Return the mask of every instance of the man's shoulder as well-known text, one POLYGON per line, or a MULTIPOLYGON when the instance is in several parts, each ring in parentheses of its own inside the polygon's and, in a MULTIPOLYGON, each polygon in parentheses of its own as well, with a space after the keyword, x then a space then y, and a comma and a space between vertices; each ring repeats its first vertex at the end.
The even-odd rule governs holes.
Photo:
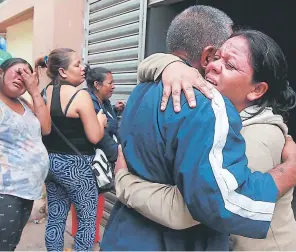
POLYGON ((134 89, 133 88, 132 94, 135 93, 136 93, 140 92, 144 90, 147 91, 153 89, 153 90, 160 89, 162 88, 162 84, 161 81, 156 82, 154 81, 150 81, 148 82, 142 82, 138 83, 134 89))
POLYGON ((152 82, 142 82, 136 85, 129 97, 129 101, 134 100, 139 100, 137 99, 143 100, 148 99, 152 101, 153 100, 157 100, 161 98, 162 90, 162 84, 158 82, 150 81, 152 82))
POLYGON ((237 110, 228 98, 222 95, 218 90, 215 89, 213 90, 214 98, 210 99, 205 96, 198 90, 194 90, 196 100, 196 104, 197 104, 195 108, 190 108, 187 100, 184 93, 181 97, 181 104, 182 110, 181 108, 180 116, 188 116, 191 118, 195 117, 198 120, 197 114, 201 115, 203 119, 210 118, 215 118, 219 117, 218 119, 223 117, 224 119, 229 121, 232 124, 237 125, 235 124, 241 125, 241 119, 237 110))
MULTIPOLYGON (((159 105, 160 107, 160 101, 162 93, 160 89, 161 87, 156 82, 152 82, 150 83, 140 83, 134 88, 129 97, 125 108, 124 113, 125 117, 128 115, 135 115, 136 112, 141 110, 142 111, 147 110, 147 112, 152 111, 158 107, 159 105)), ((143 116, 142 113, 138 113, 138 116, 143 116)))
MULTIPOLYGON (((212 100, 208 98, 198 90, 196 89, 194 89, 194 93, 196 101, 197 106, 196 107, 198 110, 198 107, 203 106, 212 106, 212 102, 219 103, 225 103, 224 101, 224 97, 216 90, 213 91, 214 95, 214 97, 212 100)), ((188 106, 188 102, 184 93, 185 92, 182 92, 181 97, 181 104, 182 110, 185 109, 191 110, 193 109, 188 106)))
POLYGON ((197 103, 197 107, 199 102, 203 104, 212 104, 210 105, 214 108, 215 107, 221 109, 219 110, 223 110, 225 108, 227 111, 228 112, 236 114, 238 117, 239 115, 239 114, 237 110, 229 99, 225 96, 221 94, 218 90, 214 88, 212 91, 214 96, 212 100, 203 95, 199 90, 194 90, 197 103))
MULTIPOLYGON (((217 102, 222 102, 226 104, 228 106, 233 106, 229 99, 223 95, 216 89, 212 89, 213 95, 214 93, 214 97, 212 100, 208 98, 202 93, 197 89, 194 88, 194 94, 197 102, 198 101, 205 102, 206 104, 210 104, 212 101, 217 102)), ((185 92, 182 92, 181 97, 181 104, 183 105, 187 102, 186 97, 184 93, 185 92)))

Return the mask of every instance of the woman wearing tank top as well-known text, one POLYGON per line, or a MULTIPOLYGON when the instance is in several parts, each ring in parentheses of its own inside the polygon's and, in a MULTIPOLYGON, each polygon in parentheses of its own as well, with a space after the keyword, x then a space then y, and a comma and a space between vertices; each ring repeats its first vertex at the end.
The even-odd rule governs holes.
POLYGON ((29 218, 34 200, 41 199, 43 184, 49 169, 49 163, 48 154, 43 144, 41 135, 49 134, 51 129, 51 122, 49 112, 38 90, 38 81, 32 68, 27 61, 19 58, 11 58, 2 63, 0 69, 0 251, 14 251, 20 239, 23 229, 29 218), (20 98, 26 91, 32 96, 33 106, 20 98))
POLYGON ((96 227, 96 215, 98 196, 98 192, 96 182, 90 164, 94 157, 95 152, 94 147, 102 138, 104 134, 104 128, 107 122, 106 116, 101 113, 96 115, 91 98, 86 90, 78 90, 75 88, 85 81, 85 74, 84 67, 76 53, 72 49, 65 48, 53 50, 49 55, 44 57, 47 68, 47 74, 53 81, 48 85, 45 92, 47 106, 50 111, 52 122, 58 129, 84 156, 83 158, 75 152, 53 128, 50 135, 42 139, 49 153, 50 164, 49 175, 46 181, 46 185, 48 201, 48 221, 45 238, 46 246, 49 251, 63 251, 64 245, 64 234, 66 222, 71 203, 73 203, 77 212, 78 220, 78 227, 74 245, 75 251, 91 251, 94 242, 96 227))

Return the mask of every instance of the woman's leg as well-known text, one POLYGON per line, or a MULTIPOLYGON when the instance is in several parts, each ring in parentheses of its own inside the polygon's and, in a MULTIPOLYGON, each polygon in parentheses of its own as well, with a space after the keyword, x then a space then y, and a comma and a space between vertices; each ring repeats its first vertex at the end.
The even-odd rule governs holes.
POLYGON ((22 232, 30 216, 32 209, 33 205, 33 201, 24 199, 10 195, 6 195, 0 194, 0 251, 14 251, 20 240, 22 232))
POLYGON ((63 186, 55 182, 51 181, 47 181, 46 184, 48 204, 48 223, 46 227, 45 241, 46 245, 48 251, 63 251, 64 247, 64 234, 66 223, 67 218, 70 207, 70 202, 67 193, 63 187, 63 186))
POLYGON ((72 203, 74 204, 77 213, 78 223, 78 229, 75 238, 75 251, 91 251, 94 244, 95 235, 96 229, 96 217, 98 198, 98 192, 97 187, 91 168, 82 160, 76 160, 75 166, 72 166, 71 172, 71 176, 73 180, 71 186, 67 187, 68 193, 72 203))

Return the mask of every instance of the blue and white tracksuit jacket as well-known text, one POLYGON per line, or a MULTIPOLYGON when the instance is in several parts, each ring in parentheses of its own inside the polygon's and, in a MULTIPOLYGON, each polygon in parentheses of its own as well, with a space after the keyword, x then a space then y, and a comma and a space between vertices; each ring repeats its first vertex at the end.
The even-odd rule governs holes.
POLYGON ((182 107, 181 113, 174 113, 171 99, 165 112, 160 112, 160 105, 163 88, 161 84, 139 84, 131 94, 124 112, 120 132, 125 157, 129 168, 131 172, 149 181, 166 184, 177 185, 185 200, 189 210, 194 219, 204 224, 184 230, 172 230, 146 218, 127 206, 117 202, 110 217, 101 245, 102 250, 228 250, 228 234, 236 234, 254 238, 264 238, 267 233, 273 213, 278 190, 271 175, 258 172, 251 173, 247 165, 247 159, 245 155, 245 143, 240 131, 242 126, 240 116, 230 101, 215 90, 214 100, 209 100, 196 90, 197 108, 190 109, 183 94, 181 101, 182 107))

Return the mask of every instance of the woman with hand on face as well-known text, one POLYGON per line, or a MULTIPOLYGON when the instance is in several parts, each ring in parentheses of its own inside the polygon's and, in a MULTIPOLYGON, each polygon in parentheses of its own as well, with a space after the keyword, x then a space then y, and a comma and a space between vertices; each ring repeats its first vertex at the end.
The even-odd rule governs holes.
POLYGON ((74 50, 68 48, 54 49, 48 56, 44 57, 48 75, 52 81, 45 89, 44 94, 46 101, 52 120, 53 128, 51 134, 43 139, 45 145, 49 153, 50 164, 49 175, 46 181, 47 196, 48 202, 48 223, 46 229, 46 246, 49 251, 63 251, 64 247, 64 234, 67 218, 71 203, 73 203, 77 212, 78 222, 78 229, 76 234, 74 247, 76 251, 87 251, 92 250, 94 242, 96 227, 96 217, 98 198, 98 191, 96 181, 90 165, 95 155, 95 151, 94 146, 101 140, 104 135, 104 129, 107 123, 106 116, 101 113, 96 114, 94 108, 90 95, 86 90, 77 90, 77 88, 85 79, 85 71, 80 59, 74 50), (73 144, 79 152, 72 148, 73 144))
POLYGON ((51 121, 49 112, 39 92, 37 77, 29 63, 23 59, 19 58, 11 58, 2 63, 0 69, 0 173, 0 250, 9 251, 13 251, 19 242, 23 230, 30 216, 34 200, 40 199, 42 195, 42 188, 49 169, 49 161, 47 151, 42 141, 42 135, 46 135, 50 133, 51 129, 51 121), (32 106, 21 97, 26 91, 31 95, 33 103, 32 106))
MULTIPOLYGON (((258 31, 250 30, 241 30, 234 33, 217 51, 212 61, 207 64, 205 71, 205 78, 215 88, 230 100, 240 113, 243 126, 241 132, 246 142, 246 153, 248 160, 248 166, 254 171, 267 172, 277 165, 281 163, 281 155, 288 130, 285 124, 290 110, 295 107, 296 101, 295 93, 289 85, 287 77, 288 67, 284 54, 278 45, 268 36, 258 31)), ((191 216, 189 211, 179 190, 176 186, 163 185, 146 181, 129 173, 123 155, 119 152, 118 164, 116 170, 116 191, 119 198, 123 203, 133 208, 148 218, 154 221, 173 229, 185 229, 199 224, 191 216)), ((293 195, 293 188, 277 201, 274 213, 266 239, 258 240, 232 235, 234 250, 242 250, 246 251, 255 250, 259 251, 266 250, 296 250, 295 230, 296 224, 291 206, 293 195)), ((166 71, 166 76, 170 76, 169 82, 163 78, 163 82, 170 86, 175 85, 180 75, 192 80, 192 73, 196 74, 196 70, 179 62, 175 63, 177 57, 170 55, 153 58, 158 64, 151 62, 141 69, 147 71, 138 74, 142 77, 147 76, 146 80, 153 80, 157 76, 148 76, 159 65, 166 71), (169 64, 170 68, 164 69, 169 64), (183 70, 180 71, 180 63, 183 70)))

